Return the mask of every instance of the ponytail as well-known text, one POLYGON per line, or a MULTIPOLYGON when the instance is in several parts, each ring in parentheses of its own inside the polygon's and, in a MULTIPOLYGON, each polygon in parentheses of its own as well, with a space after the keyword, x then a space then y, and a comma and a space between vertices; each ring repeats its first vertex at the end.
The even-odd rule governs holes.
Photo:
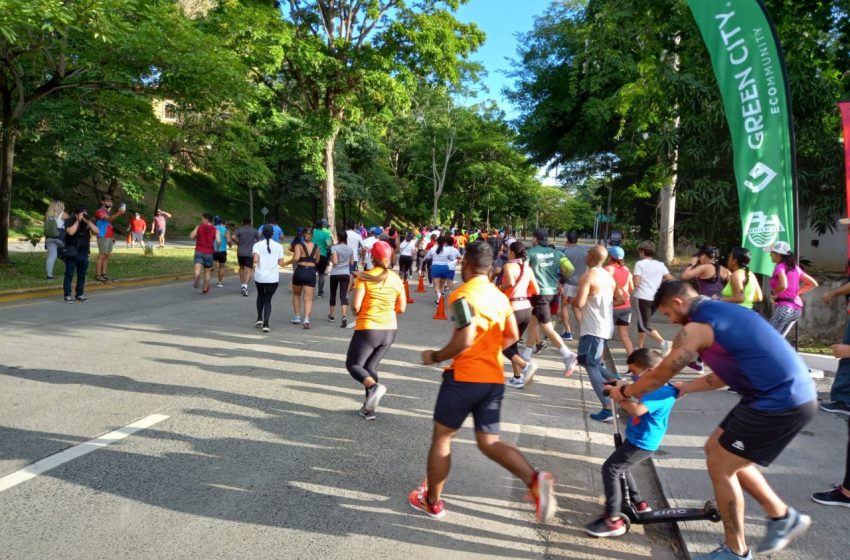
POLYGON ((749 280, 750 272, 748 265, 744 265, 743 270, 744 268, 745 274, 745 279, 743 285, 745 289, 748 284, 749 280))
POLYGON ((365 272, 357 273, 357 278, 366 282, 379 283, 384 281, 389 277, 388 263, 382 260, 377 259, 373 259, 374 268, 381 268, 382 272, 377 275, 369 274, 365 272))
POLYGON ((445 242, 445 238, 443 236, 439 236, 437 240, 438 247, 436 250, 436 254, 441 254, 443 250, 445 242))
POLYGON ((266 238, 267 248, 268 253, 271 254, 270 243, 270 239, 268 238, 266 238))

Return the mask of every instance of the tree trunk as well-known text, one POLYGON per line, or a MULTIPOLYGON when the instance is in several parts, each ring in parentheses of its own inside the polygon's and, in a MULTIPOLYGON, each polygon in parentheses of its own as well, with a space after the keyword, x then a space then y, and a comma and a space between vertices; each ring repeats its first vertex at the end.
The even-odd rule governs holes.
MULTIPOLYGON (((658 259, 669 266, 675 256, 675 239, 674 235, 676 202, 676 190, 678 178, 678 145, 676 145, 671 156, 671 175, 669 184, 662 188, 660 195, 661 212, 659 230, 658 259)), ((672 125, 675 134, 679 132, 680 118, 678 114, 678 104, 674 104, 673 112, 674 116, 672 125)), ((678 73, 680 65, 679 53, 675 53, 672 62, 672 70, 678 73)), ((677 34, 674 38, 674 44, 678 47, 681 41, 681 35, 677 34)))
POLYGON ((172 165, 170 157, 163 166, 160 185, 154 209, 154 212, 161 210, 164 199, 165 192, 172 168, 172 165))
POLYGON ((4 117, 2 137, 2 161, 0 161, 0 264, 9 263, 9 254, 8 245, 11 221, 10 221, 14 152, 15 147, 16 133, 4 117))
POLYGON ((250 223, 251 227, 254 227, 254 204, 253 187, 249 185, 249 209, 250 223))
POLYGON ((325 168, 325 179, 322 190, 324 211, 324 216, 328 221, 330 228, 335 238, 336 232, 335 209, 335 187, 334 164, 334 154, 335 142, 339 131, 337 128, 327 140, 325 146, 324 160, 325 168))

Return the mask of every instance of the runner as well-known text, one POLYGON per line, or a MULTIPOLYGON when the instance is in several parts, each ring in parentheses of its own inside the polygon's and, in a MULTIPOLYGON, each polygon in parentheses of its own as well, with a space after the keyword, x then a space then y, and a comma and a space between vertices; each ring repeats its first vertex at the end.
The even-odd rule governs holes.
POLYGON ((160 249, 165 247, 165 236, 166 232, 167 218, 169 219, 173 216, 171 214, 160 209, 158 209, 155 214, 154 218, 152 222, 151 234, 157 234, 160 249))
POLYGON ((772 245, 770 253, 772 261, 776 263, 773 274, 770 280, 771 298, 774 303, 774 308, 770 323, 782 336, 786 336, 801 314, 803 303, 800 296, 818 287, 818 282, 800 268, 789 244, 781 241, 772 245))
POLYGON ((448 344, 439 350, 426 350, 421 354, 425 366, 452 359, 451 365, 445 369, 435 408, 432 441, 428 456, 426 481, 409 493, 408 500, 413 508, 437 519, 445 515, 444 503, 441 497, 450 466, 452 440, 470 413, 473 417, 477 444, 484 455, 508 470, 528 486, 535 501, 537 520, 549 522, 557 511, 552 474, 542 471, 535 471, 524 456, 512 444, 499 440, 500 409, 504 393, 504 377, 501 352, 518 341, 518 329, 508 298, 489 281, 489 271, 493 264, 492 250, 486 243, 475 243, 468 246, 462 265, 463 284, 449 296, 451 305, 459 304, 460 308, 455 314, 455 328, 448 344))
POLYGON ((564 280, 562 286, 563 290, 561 304, 561 318, 564 328, 561 339, 572 342, 573 338, 569 314, 574 314, 577 324, 581 324, 581 311, 572 306, 572 301, 576 294, 579 280, 586 270, 586 262, 589 246, 578 245, 578 233, 570 230, 567 234, 565 247, 561 252, 573 264, 575 269, 572 275, 564 280))
POLYGON ((506 384, 514 388, 520 389, 531 382, 537 367, 533 360, 526 362, 518 352, 518 343, 527 328, 532 316, 532 306, 529 298, 539 292, 539 287, 530 266, 526 262, 526 248, 522 242, 514 241, 509 248, 509 259, 503 268, 501 289, 509 299, 518 326, 518 340, 503 351, 504 356, 511 362, 513 375, 506 384))
POLYGON ((318 298, 324 298, 325 277, 329 262, 329 250, 332 245, 332 233, 328 227, 328 220, 323 218, 315 222, 315 228, 313 231, 313 241, 319 249, 319 259, 317 263, 318 281, 318 298))
POLYGON ((144 237, 147 227, 147 223, 142 217, 140 213, 136 212, 130 222, 129 227, 128 248, 134 247, 137 241, 141 249, 144 249, 144 237))
POLYGON ((429 239, 425 243, 425 247, 426 253, 423 259, 423 265, 426 271, 429 285, 433 286, 433 273, 432 269, 433 257, 431 250, 436 247, 439 235, 431 231, 429 239))
POLYGON ((456 271, 449 265, 456 260, 458 255, 456 250, 448 244, 446 236, 441 236, 436 239, 436 244, 429 252, 431 263, 431 272, 433 276, 433 285, 436 297, 435 301, 435 305, 440 305, 440 300, 443 296, 443 291, 448 289, 456 271))
POLYGON ((262 328, 262 333, 270 333, 271 302, 279 284, 279 266, 286 266, 283 247, 279 243, 272 240, 274 233, 273 226, 266 224, 262 230, 264 240, 258 242, 253 245, 252 254, 253 263, 256 267, 255 284, 257 291, 256 307, 257 313, 256 328, 262 328))
MULTIPOLYGON (((353 258, 352 273, 357 270, 361 252, 361 246, 363 239, 353 221, 349 220, 347 223, 347 231, 346 229, 347 243, 353 253, 353 258)), ((353 277, 349 287, 353 288, 353 277)))
POLYGON ((227 260, 227 247, 232 244, 232 240, 230 232, 219 216, 215 216, 213 222, 218 234, 216 239, 214 257, 214 262, 218 264, 218 277, 217 288, 224 288, 223 281, 227 260))
POLYGON ((650 321, 657 308, 654 303, 655 294, 662 281, 674 279, 664 263, 654 259, 655 249, 655 244, 648 240, 643 242, 637 247, 640 259, 635 265, 634 272, 634 296, 637 301, 638 321, 638 337, 637 346, 643 349, 647 334, 660 345, 662 354, 666 355, 671 350, 671 343, 667 341, 650 325, 650 321))
POLYGON ((761 302, 764 298, 757 277, 749 269, 749 264, 751 260, 751 254, 749 250, 740 247, 732 250, 727 261, 727 266, 731 272, 728 282, 721 293, 721 300, 731 303, 736 303, 752 310, 753 302, 761 302))
POLYGON ((319 247, 313 242, 311 229, 307 226, 303 231, 303 240, 295 246, 292 260, 294 269, 292 280, 293 288, 292 302, 295 316, 289 321, 293 324, 302 324, 304 329, 311 329, 310 315, 312 311, 313 299, 313 293, 317 280, 317 270, 316 266, 319 259, 319 247), (302 323, 301 316, 301 297, 303 292, 304 298, 304 318, 302 323))
POLYGON ((603 394, 604 383, 618 379, 617 375, 606 368, 603 358, 604 350, 613 330, 613 307, 624 303, 625 299, 613 276, 601 267, 609 254, 604 247, 597 245, 590 248, 586 255, 586 271, 580 278, 575 297, 571 298, 573 306, 581 310, 580 317, 581 334, 578 347, 578 360, 586 369, 592 386, 602 406, 601 411, 589 415, 591 419, 602 422, 611 422, 610 399, 603 394))
POLYGON ((577 355, 568 348, 554 329, 550 305, 557 296, 558 286, 557 278, 559 271, 566 277, 571 276, 575 268, 566 257, 557 250, 547 246, 548 231, 542 228, 535 230, 532 239, 533 247, 527 252, 528 260, 539 286, 539 294, 532 297, 531 301, 533 310, 526 347, 522 356, 525 361, 529 361, 532 353, 537 347, 539 340, 538 328, 542 328, 547 337, 564 358, 565 376, 571 375, 576 363, 577 355))
POLYGON ((348 243, 348 231, 339 231, 338 236, 338 243, 331 247, 331 258, 332 268, 330 274, 330 298, 328 319, 331 323, 335 322, 335 310, 337 293, 339 294, 341 309, 341 328, 347 328, 348 295, 354 261, 353 252, 348 243))
POLYGON ((399 249, 399 274, 405 282, 410 278, 416 244, 413 233, 408 233, 403 241, 401 241, 399 249))
POLYGON ((378 240, 376 236, 382 233, 382 229, 378 227, 374 227, 370 229, 369 234, 361 243, 361 254, 364 265, 364 270, 367 271, 373 267, 371 253, 371 249, 378 240))
POLYGON ((755 551, 762 555, 779 551, 808 528, 812 519, 783 502, 769 485, 756 465, 768 467, 817 413, 817 394, 807 368, 797 353, 760 315, 735 304, 711 300, 698 294, 688 282, 680 280, 663 283, 656 294, 655 303, 672 322, 684 326, 676 336, 672 351, 655 370, 644 375, 632 385, 620 380, 612 396, 617 402, 640 396, 660 388, 700 354, 713 372, 690 382, 675 384, 681 395, 729 387, 743 397, 713 432, 705 445, 708 470, 724 526, 725 542, 711 554, 698 556, 697 560, 752 558, 744 533, 745 504, 742 491, 746 491, 762 505, 768 515, 767 534, 755 551))
POLYGON ((349 346, 346 359, 346 368, 353 378, 364 385, 366 396, 365 401, 358 413, 367 420, 376 420, 375 410, 388 389, 379 380, 377 369, 380 362, 391 346, 395 339, 397 328, 397 313, 403 313, 406 309, 406 299, 402 282, 398 275, 389 269, 393 252, 388 243, 379 241, 370 250, 373 268, 357 275, 352 306, 357 316, 355 331, 349 346))
POLYGON ((239 272, 241 287, 241 292, 244 297, 248 297, 248 285, 252 276, 254 263, 253 258, 253 251, 255 243, 260 240, 255 230, 251 225, 251 217, 245 217, 242 221, 242 226, 236 230, 232 238, 233 242, 237 244, 237 258, 239 266, 239 272))
POLYGON ((194 257, 194 278, 193 285, 196 290, 199 286, 202 266, 204 271, 204 286, 202 292, 204 295, 209 293, 211 272, 214 264, 214 252, 215 244, 220 242, 220 232, 212 225, 213 217, 210 213, 204 213, 200 224, 195 227, 189 235, 190 239, 196 240, 196 245, 194 257))
POLYGON ((112 280, 108 275, 108 262, 114 247, 114 233, 112 222, 125 213, 126 209, 125 205, 121 205, 118 212, 111 214, 111 210, 113 206, 112 197, 105 195, 100 198, 101 206, 97 211, 95 215, 96 224, 98 228, 97 244, 99 253, 96 263, 96 272, 95 279, 102 282, 112 280))
POLYGON ((719 264, 719 252, 716 247, 709 245, 703 245, 698 250, 688 268, 682 272, 682 279, 696 281, 698 288, 698 293, 712 299, 719 299, 724 286, 731 273, 728 269, 719 264))
MULTIPOLYGON (((277 223, 276 218, 271 217, 266 220, 266 225, 271 225, 274 231, 272 240, 281 244, 283 236, 283 230, 279 227, 277 223)), ((257 230, 258 237, 261 237, 263 234, 263 230, 264 226, 260 226, 257 230)))
POLYGON ((634 290, 634 284, 632 274, 624 263, 625 252, 620 246, 610 246, 608 250, 610 264, 604 268, 614 277, 615 281, 621 290, 625 301, 620 305, 615 305, 613 312, 614 322, 618 335, 628 356, 635 350, 630 337, 631 303, 631 294, 634 290))

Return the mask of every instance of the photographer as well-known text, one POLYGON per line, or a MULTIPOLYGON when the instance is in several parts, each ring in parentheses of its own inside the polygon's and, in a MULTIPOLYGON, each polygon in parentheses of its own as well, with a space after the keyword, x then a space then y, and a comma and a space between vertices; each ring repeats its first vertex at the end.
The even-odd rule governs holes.
POLYGON ((61 251, 65 264, 64 289, 64 303, 86 302, 87 299, 84 294, 86 275, 89 264, 90 245, 92 233, 98 235, 98 227, 90 220, 85 206, 78 206, 75 210, 73 215, 65 221, 65 246, 61 251), (75 271, 77 275, 75 298, 71 297, 71 286, 75 271))

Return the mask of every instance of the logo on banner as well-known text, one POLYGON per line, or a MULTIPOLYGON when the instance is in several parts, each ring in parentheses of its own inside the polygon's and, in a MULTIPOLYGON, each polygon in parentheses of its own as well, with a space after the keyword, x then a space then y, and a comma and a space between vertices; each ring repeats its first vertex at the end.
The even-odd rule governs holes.
POLYGON ((747 238, 755 247, 764 248, 771 246, 777 240, 780 233, 786 231, 784 226, 776 214, 768 215, 760 211, 755 211, 750 216, 749 223, 747 229, 747 238))
POLYGON ((768 166, 758 161, 749 173, 749 179, 744 181, 745 186, 753 193, 758 193, 765 189, 778 174, 768 166))

